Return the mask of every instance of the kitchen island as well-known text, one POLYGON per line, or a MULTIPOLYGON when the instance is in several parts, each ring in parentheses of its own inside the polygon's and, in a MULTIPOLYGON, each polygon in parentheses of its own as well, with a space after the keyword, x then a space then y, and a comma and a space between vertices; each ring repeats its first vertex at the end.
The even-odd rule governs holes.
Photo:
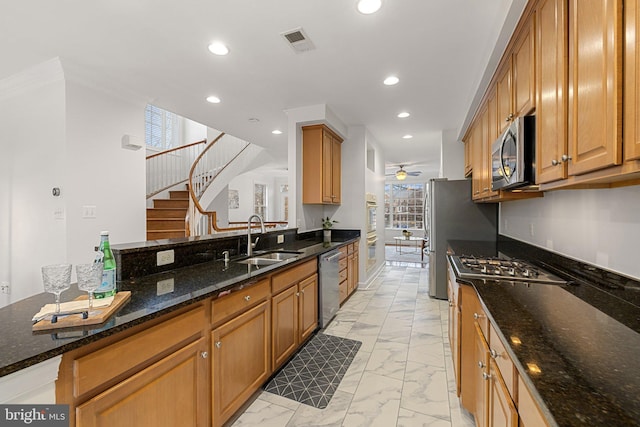
MULTIPOLYGON (((637 356, 640 346, 640 283, 635 280, 501 236, 498 242, 477 242, 449 241, 451 253, 479 256, 519 258, 568 280, 564 285, 520 282, 507 280, 469 279, 458 277, 454 269, 450 269, 451 280, 474 292, 461 292, 463 306, 476 296, 480 303, 475 322, 485 329, 491 358, 499 362, 502 347, 506 353, 502 358, 513 364, 499 378, 506 384, 516 411, 521 397, 529 392, 547 425, 571 426, 586 425, 593 426, 640 425, 640 360, 637 356), (486 315, 488 325, 477 319, 486 315)), ((473 352, 462 336, 460 344, 463 348, 458 355, 463 359, 473 352)), ((462 367, 462 403, 471 402, 464 387, 466 371, 462 367)), ((489 415, 473 407, 468 409, 488 419, 495 408, 489 408, 489 415)), ((497 375, 492 370, 487 379, 497 375)), ((455 305, 461 301, 451 301, 455 305)))
MULTIPOLYGON (((159 371, 175 361, 171 369, 194 362, 197 376, 192 379, 202 384, 203 377, 210 378, 210 369, 216 370, 214 359, 207 356, 215 347, 210 341, 225 333, 230 334, 235 319, 257 314, 254 318, 262 322, 262 344, 266 378, 272 373, 271 350, 272 331, 275 339, 287 339, 276 335, 279 330, 271 328, 271 296, 292 286, 299 287, 311 284, 316 295, 307 295, 307 304, 301 302, 299 310, 307 308, 305 333, 295 340, 299 346, 317 326, 315 306, 317 295, 317 257, 326 252, 348 245, 357 246, 359 231, 334 230, 333 242, 323 243, 320 233, 295 234, 295 230, 263 235, 256 254, 274 250, 296 252, 294 257, 269 265, 253 265, 238 262, 247 256, 240 251, 245 243, 240 235, 225 236, 221 239, 200 239, 114 246, 121 263, 121 271, 129 271, 129 276, 117 282, 118 291, 131 291, 131 298, 103 325, 33 333, 31 318, 44 304, 51 302, 53 296, 42 293, 0 309, 0 320, 5 326, 0 338, 0 377, 9 376, 61 355, 62 359, 56 392, 58 403, 82 404, 78 414, 87 413, 93 401, 129 381, 141 381, 137 376, 150 376, 150 369, 159 371), (102 380, 88 381, 82 377, 75 378, 75 371, 85 369, 89 372, 102 372, 101 363, 108 359, 113 367, 136 358, 139 343, 150 356, 111 376, 100 374, 102 380), (174 266, 163 266, 161 271, 139 276, 132 273, 144 258, 165 250, 175 250, 176 261, 174 266), (115 364, 113 356, 103 357, 110 352, 123 361, 115 364), (224 257, 227 250, 233 254, 227 262, 224 257), (285 234, 283 243, 273 244, 285 234), (217 245, 217 250, 202 249, 217 245), (160 349, 157 354, 153 353, 154 346, 160 349)), ((198 385, 198 396, 211 401, 211 385, 198 385)), ((82 294, 74 287, 62 295, 64 301, 82 294)), ((207 417, 211 410, 202 410, 203 401, 199 400, 197 413, 207 417)), ((157 266, 143 266, 148 272, 157 266)), ((238 408, 236 400, 230 408, 238 408)))

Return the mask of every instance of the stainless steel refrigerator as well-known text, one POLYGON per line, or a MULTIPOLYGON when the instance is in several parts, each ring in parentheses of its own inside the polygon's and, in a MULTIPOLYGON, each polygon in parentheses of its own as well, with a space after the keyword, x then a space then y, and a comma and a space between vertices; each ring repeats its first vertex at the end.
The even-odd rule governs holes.
POLYGON ((426 199, 426 229, 429 239, 429 270, 430 274, 429 291, 430 296, 440 299, 447 299, 447 263, 446 259, 447 241, 452 240, 487 241, 496 241, 497 237, 498 211, 497 203, 474 203, 471 198, 471 179, 462 180, 430 179, 426 199))

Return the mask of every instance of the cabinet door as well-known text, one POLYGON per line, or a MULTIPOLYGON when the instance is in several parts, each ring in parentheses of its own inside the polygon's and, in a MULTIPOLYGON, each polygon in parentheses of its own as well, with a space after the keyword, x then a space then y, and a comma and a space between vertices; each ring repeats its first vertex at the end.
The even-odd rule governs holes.
POLYGON ((272 297, 272 357, 274 370, 280 367, 285 360, 297 349, 299 341, 298 322, 299 310, 297 285, 295 285, 272 297))
POLYGON ((622 139, 621 72, 622 61, 621 50, 622 0, 571 0, 569 10, 569 146, 568 175, 577 175, 621 163, 622 153, 622 139))
POLYGON ((472 173, 472 158, 471 145, 468 139, 467 141, 463 141, 464 145, 464 153, 465 163, 464 170, 464 176, 467 177, 472 173))
MULTIPOLYGON (((215 329, 212 333, 212 358, 213 406, 213 426, 220 426, 232 416, 246 401, 267 379, 271 373, 270 348, 269 344, 270 324, 270 303, 266 301, 215 329)), ((173 425, 188 425, 183 422, 173 425)))
POLYGON ((489 366, 490 377, 489 384, 489 408, 488 425, 492 427, 518 427, 518 414, 507 388, 502 378, 495 362, 491 360, 489 366))
POLYGON ((498 134, 502 134, 509 125, 513 118, 512 97, 512 67, 511 56, 508 56, 499 72, 496 83, 497 112, 498 124, 498 134))
POLYGON ((519 117, 531 113, 535 107, 535 62, 534 57, 535 35, 534 31, 535 27, 535 14, 532 14, 527 20, 527 24, 522 29, 513 51, 513 98, 515 115, 519 117))
POLYGON ((474 414, 476 423, 476 427, 484 427, 491 426, 488 422, 488 414, 489 380, 490 376, 489 371, 489 348, 481 329, 477 322, 475 325, 476 332, 476 336, 474 352, 476 361, 475 404, 474 406, 475 410, 474 414))
POLYGON ((470 140, 473 156, 472 160, 473 162, 472 187, 472 197, 475 201, 482 198, 481 192, 482 188, 483 169, 482 166, 483 159, 482 148, 482 142, 480 137, 481 129, 480 120, 476 119, 472 125, 470 132, 470 140))
POLYGON ((311 335, 318 325, 318 277, 316 274, 300 282, 299 287, 299 342, 301 343, 311 335))
POLYGON ((322 142, 322 201, 325 203, 333 203, 332 193, 333 189, 332 182, 332 177, 333 169, 331 161, 332 157, 333 140, 329 132, 323 131, 322 142))
POLYGON ((331 166, 331 191, 332 203, 339 204, 341 203, 341 141, 335 138, 332 138, 331 166))
POLYGON ((78 426, 161 426, 172 427, 180 425, 199 426, 210 425, 208 397, 208 385, 202 379, 208 376, 208 360, 204 358, 207 344, 205 339, 201 339, 188 345, 79 406, 76 410, 76 421, 78 426))
POLYGON ((482 157, 481 194, 483 198, 497 195, 497 192, 491 189, 492 174, 491 155, 491 146, 493 141, 490 138, 490 115, 489 110, 492 105, 487 102, 487 106, 481 114, 480 118, 482 126, 482 130, 480 135, 482 146, 482 157))
POLYGON ((537 25, 536 50, 536 153, 537 183, 546 183, 567 178, 567 163, 562 161, 562 155, 568 152, 567 143, 567 66, 568 39, 567 17, 567 2, 563 0, 541 0, 536 9, 537 25))
POLYGON ((640 9, 638 6, 638 0, 626 1, 624 6, 625 20, 625 84, 624 101, 625 105, 624 128, 624 155, 625 161, 636 159, 640 159, 640 55, 637 44, 640 43, 640 9))
POLYGON ((355 287, 354 283, 355 279, 354 268, 354 258, 353 254, 352 254, 347 257, 347 276, 348 294, 352 293, 355 287))

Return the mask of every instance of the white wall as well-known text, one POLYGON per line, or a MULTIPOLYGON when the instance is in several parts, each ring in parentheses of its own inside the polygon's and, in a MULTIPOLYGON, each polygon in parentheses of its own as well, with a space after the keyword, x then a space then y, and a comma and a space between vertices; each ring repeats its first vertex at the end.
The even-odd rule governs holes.
POLYGON ((110 230, 112 243, 145 241, 145 191, 144 150, 132 151, 121 148, 121 139, 124 134, 144 136, 144 103, 134 104, 96 89, 91 89, 64 78, 63 65, 55 59, 0 82, 0 117, 6 119, 1 129, 0 148, 3 154, 2 182, 0 234, 0 281, 10 283, 11 294, 0 299, 0 305, 14 302, 42 291, 41 266, 52 263, 68 262, 74 264, 93 261, 93 248, 98 244, 100 230, 110 230), (83 206, 96 206, 96 219, 82 219, 83 206), (52 196, 52 187, 61 188, 61 197, 52 196))
POLYGON ((121 139, 124 134, 139 136, 144 141, 144 102, 135 103, 67 79, 66 90, 67 118, 66 122, 67 138, 67 221, 68 261, 74 264, 93 261, 94 248, 98 243, 101 229, 109 231, 111 244, 146 241, 145 150, 130 150, 121 147, 121 139), (83 218, 83 206, 95 206, 96 218, 83 218))
POLYGON ((59 61, 53 60, 0 82, 0 115, 3 119, 0 141, 2 164, 0 175, 2 186, 0 209, 0 281, 10 284, 11 291, 9 295, 0 294, 0 306, 16 301, 42 291, 41 265, 64 262, 67 258, 66 222, 64 215, 67 197, 65 172, 69 165, 66 159, 65 124, 65 85, 59 61), (52 187, 61 187, 62 197, 53 197, 52 187), (57 210, 61 219, 55 219, 54 214, 57 210))
POLYGON ((442 132, 441 155, 441 165, 439 177, 445 177, 451 180, 460 179, 464 179, 464 144, 457 140, 457 130, 445 130, 442 132))
POLYGON ((238 209, 229 209, 229 221, 235 221, 246 222, 250 215, 254 214, 254 204, 253 193, 255 184, 263 184, 267 185, 267 213, 265 221, 279 221, 284 219, 278 215, 280 211, 279 205, 280 199, 280 190, 279 185, 286 182, 286 178, 283 174, 279 174, 256 171, 242 174, 232 179, 227 188, 239 191, 239 205, 238 209))
POLYGON ((589 190, 567 190, 546 192, 543 198, 500 203, 500 233, 567 256, 636 278, 640 278, 640 267, 637 244, 640 240, 640 185, 620 188, 589 190))

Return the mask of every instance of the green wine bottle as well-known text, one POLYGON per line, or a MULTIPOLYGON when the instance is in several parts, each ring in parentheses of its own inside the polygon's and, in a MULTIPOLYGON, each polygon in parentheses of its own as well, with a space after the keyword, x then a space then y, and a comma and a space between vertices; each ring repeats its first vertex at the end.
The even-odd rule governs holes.
POLYGON ((113 296, 116 294, 116 263, 112 252, 110 248, 109 237, 109 231, 102 231, 96 262, 102 262, 104 263, 102 283, 94 293, 94 298, 103 298, 113 296))

